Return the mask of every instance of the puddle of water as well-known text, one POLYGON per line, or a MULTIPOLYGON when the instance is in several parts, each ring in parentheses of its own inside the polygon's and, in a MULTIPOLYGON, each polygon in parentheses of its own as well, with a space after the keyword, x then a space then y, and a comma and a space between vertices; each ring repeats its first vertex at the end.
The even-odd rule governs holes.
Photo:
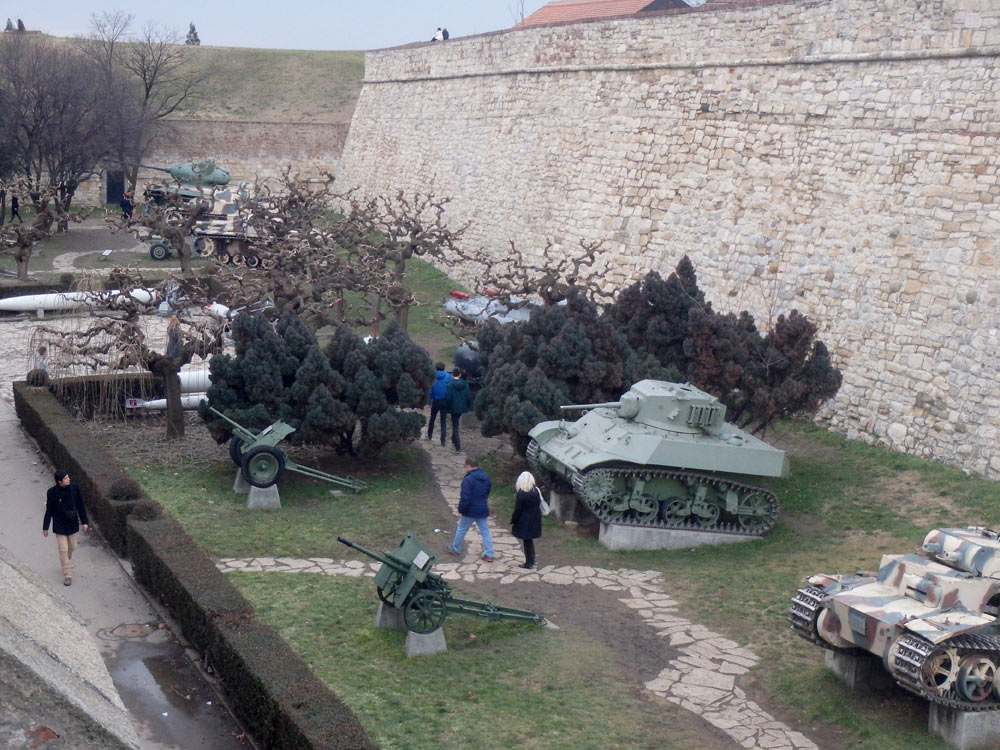
POLYGON ((239 729, 214 692, 176 644, 151 644, 141 641, 123 641, 108 664, 110 674, 129 712, 137 731, 148 750, 246 750, 251 746, 233 736, 239 729))

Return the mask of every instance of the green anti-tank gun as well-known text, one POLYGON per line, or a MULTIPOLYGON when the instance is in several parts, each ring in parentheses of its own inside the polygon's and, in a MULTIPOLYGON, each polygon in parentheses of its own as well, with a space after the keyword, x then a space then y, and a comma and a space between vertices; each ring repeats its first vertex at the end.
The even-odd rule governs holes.
POLYGON ((274 485, 286 470, 339 485, 356 494, 366 488, 366 484, 361 480, 350 477, 338 476, 296 464, 276 445, 296 429, 280 420, 259 431, 247 429, 209 405, 208 410, 228 423, 233 429, 229 444, 230 457, 240 470, 241 475, 247 483, 255 487, 264 488, 274 485))
POLYGON ((467 614, 497 620, 529 621, 544 626, 546 619, 535 612, 499 606, 491 602, 486 603, 456 598, 443 578, 431 570, 437 557, 416 539, 413 532, 408 532, 395 551, 377 552, 338 536, 338 541, 381 563, 375 577, 377 593, 381 601, 387 605, 402 610, 405 624, 409 630, 419 634, 431 633, 440 628, 448 613, 467 614))
POLYGON ((564 406, 563 411, 587 411, 576 423, 558 420, 539 423, 529 432, 528 461, 537 472, 568 484, 580 499, 603 523, 761 536, 773 526, 778 514, 778 504, 773 492, 746 482, 749 477, 785 477, 789 471, 785 454, 725 421, 725 407, 716 398, 688 384, 643 380, 633 385, 617 402, 564 406))

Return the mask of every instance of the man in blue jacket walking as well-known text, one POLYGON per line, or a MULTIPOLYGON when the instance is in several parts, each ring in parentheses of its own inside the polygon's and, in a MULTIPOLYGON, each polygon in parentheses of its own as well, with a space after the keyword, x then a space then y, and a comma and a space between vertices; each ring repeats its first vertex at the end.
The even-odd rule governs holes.
POLYGON ((479 468, 475 459, 468 456, 465 460, 466 474, 462 481, 458 509, 460 516, 454 540, 448 550, 453 555, 460 556, 465 535, 473 523, 477 525, 483 541, 484 548, 483 561, 492 562, 494 553, 492 540, 488 526, 489 507, 487 499, 491 489, 491 482, 486 472, 479 468))
POLYGON ((445 370, 445 364, 439 361, 435 366, 435 379, 429 392, 429 399, 431 408, 427 431, 427 440, 432 439, 434 430, 435 420, 440 414, 441 436, 440 445, 444 446, 446 442, 447 417, 446 404, 446 397, 448 385, 452 378, 445 370))

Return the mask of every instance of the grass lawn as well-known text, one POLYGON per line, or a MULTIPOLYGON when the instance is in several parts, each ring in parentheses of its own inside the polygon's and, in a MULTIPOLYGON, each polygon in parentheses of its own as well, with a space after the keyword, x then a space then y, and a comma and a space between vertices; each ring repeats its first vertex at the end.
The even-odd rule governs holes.
MULTIPOLYGON (((767 437, 792 451, 792 476, 772 484, 782 503, 782 517, 766 539, 721 547, 655 552, 614 553, 548 518, 538 548, 543 563, 660 570, 683 615, 751 648, 761 659, 759 666, 739 682, 765 708, 828 748, 916 749, 945 747, 926 732, 927 703, 899 691, 876 701, 855 697, 822 667, 823 651, 792 634, 785 619, 790 595, 805 574, 876 568, 882 554, 911 551, 931 527, 970 524, 1000 525, 1000 489, 996 484, 937 464, 844 439, 811 425, 787 422, 767 437)), ((712 747, 713 729, 691 715, 642 696, 641 679, 615 663, 615 633, 599 638, 570 622, 560 631, 539 631, 530 626, 486 623, 455 615, 445 624, 450 652, 441 658, 405 661, 401 634, 373 628, 375 598, 371 580, 280 574, 236 574, 234 580, 262 614, 355 710, 384 747, 477 747, 487 741, 495 746, 560 747, 712 747)), ((335 539, 337 533, 378 549, 394 546, 408 528, 439 553, 453 528, 418 452, 407 446, 365 469, 372 488, 358 496, 332 497, 327 486, 299 478, 282 485, 282 510, 249 512, 230 490, 234 469, 227 461, 192 463, 190 469, 135 466, 132 471, 213 556, 352 557, 335 539)), ((500 520, 510 513, 518 461, 492 457, 483 463, 494 480, 493 509, 500 520)), ((466 596, 487 599, 471 584, 466 596)), ((503 603, 518 607, 516 589, 503 603)), ((584 609, 580 617, 601 617, 584 609)))

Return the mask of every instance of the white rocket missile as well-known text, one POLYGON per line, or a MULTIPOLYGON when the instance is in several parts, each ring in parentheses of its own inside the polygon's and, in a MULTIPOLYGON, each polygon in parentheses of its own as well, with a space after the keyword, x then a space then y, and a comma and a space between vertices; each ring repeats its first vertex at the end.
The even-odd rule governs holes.
MULTIPOLYGON (((70 310, 86 307, 94 307, 110 300, 120 301, 124 293, 115 290, 103 293, 86 291, 53 293, 17 296, 0 300, 0 311, 15 312, 29 312, 39 310, 55 311, 70 310)), ((142 304, 149 304, 157 297, 154 289, 135 288, 128 294, 142 304)))

